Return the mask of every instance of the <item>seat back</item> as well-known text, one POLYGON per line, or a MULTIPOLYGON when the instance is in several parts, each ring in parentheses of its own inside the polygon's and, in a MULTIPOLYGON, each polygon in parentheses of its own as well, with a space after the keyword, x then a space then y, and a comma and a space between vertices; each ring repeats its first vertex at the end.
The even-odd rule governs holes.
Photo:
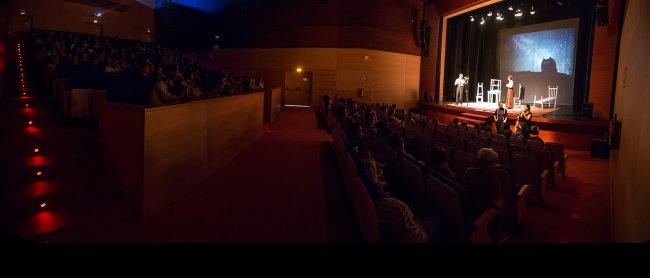
POLYGON ((536 140, 527 140, 526 142, 526 146, 527 146, 531 149, 543 149, 544 147, 544 146, 543 142, 536 140))
POLYGON ((426 194, 426 188, 422 170, 423 165, 412 161, 406 158, 402 158, 402 162, 403 180, 405 185, 406 193, 416 216, 425 216, 432 212, 432 205, 426 194))
POLYGON ((419 136, 418 139, 418 156, 420 160, 427 161, 429 160, 429 155, 431 151, 433 143, 433 141, 432 140, 428 138, 423 136, 419 136))
POLYGON ((370 243, 380 242, 378 222, 375 207, 370 196, 366 190, 361 180, 357 177, 354 182, 351 190, 354 191, 354 198, 352 201, 358 226, 363 236, 365 242, 372 242, 370 243))
POLYGON ((510 144, 509 146, 509 150, 514 153, 524 154, 528 154, 529 152, 528 147, 527 147, 523 145, 514 144, 510 144))
POLYGON ((499 160, 499 164, 506 166, 511 166, 511 159, 510 152, 505 149, 499 148, 493 148, 494 151, 497 152, 499 160))
POLYGON ((473 133, 472 135, 473 129, 464 128, 460 128, 458 134, 459 137, 469 140, 473 139, 473 133))
POLYGON ((483 142, 470 140, 471 141, 467 141, 467 153, 471 154, 472 155, 478 155, 478 151, 483 148, 487 147, 488 145, 484 143, 483 142))
POLYGON ((460 151, 456 151, 453 156, 454 161, 453 159, 454 170, 457 176, 457 179, 460 180, 462 179, 462 175, 465 173, 466 169, 472 167, 476 167, 477 165, 477 160, 476 156, 471 155, 467 153, 460 151))
POLYGON ((434 139, 435 137, 435 130, 434 126, 430 125, 425 125, 423 128, 422 132, 423 136, 428 137, 426 138, 434 139))
POLYGON ((554 87, 551 87, 549 84, 548 89, 548 97, 551 98, 557 98, 558 90, 558 86, 554 87))
POLYGON ((509 149, 509 147, 506 141, 503 141, 499 138, 498 140, 497 137, 494 137, 491 142, 491 146, 495 148, 505 149, 509 149))
POLYGON ((531 149, 531 155, 532 155, 537 158, 541 167, 541 171, 545 170, 549 171, 551 175, 549 176, 551 177, 550 181, 554 184, 554 180, 555 174, 553 164, 554 164, 553 155, 551 151, 550 150, 540 149, 531 149))
POLYGON ((445 227, 442 237, 445 240, 452 242, 460 242, 467 241, 467 234, 463 212, 459 196, 455 190, 447 184, 443 178, 437 175, 429 175, 426 180, 427 194, 431 200, 434 207, 437 210, 441 213, 443 220, 443 227, 445 227))
POLYGON ((510 137, 509 143, 510 145, 514 145, 525 146, 525 143, 523 139, 518 137, 512 137, 511 139, 510 137))
POLYGON ((504 209, 503 213, 504 219, 504 226, 509 229, 514 229, 519 221, 518 221, 521 216, 518 215, 517 201, 518 201, 518 187, 515 182, 514 171, 509 167, 505 166, 501 166, 498 171, 499 172, 497 176, 499 186, 498 191, 499 197, 501 197, 504 203, 504 209))
POLYGON ((457 150, 465 152, 466 150, 466 140, 460 137, 450 135, 449 138, 449 146, 457 150))
POLYGON ((538 200, 542 200, 540 199, 543 198, 545 188, 542 187, 540 182, 541 178, 540 164, 537 158, 528 155, 516 154, 511 154, 512 167, 514 174, 516 183, 521 186, 521 185, 528 184, 532 186, 532 190, 533 196, 537 196, 538 200))
POLYGON ((439 143, 447 145, 448 143, 448 137, 447 133, 443 130, 436 130, 436 132, 435 141, 439 143))

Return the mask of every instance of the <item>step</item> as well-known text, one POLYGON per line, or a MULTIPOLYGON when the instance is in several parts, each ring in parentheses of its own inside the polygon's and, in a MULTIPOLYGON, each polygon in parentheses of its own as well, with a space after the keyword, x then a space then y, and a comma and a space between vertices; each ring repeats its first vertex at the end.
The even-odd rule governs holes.
POLYGON ((461 116, 468 118, 472 118, 474 119, 487 121, 488 120, 492 117, 490 116, 482 115, 470 113, 461 113, 461 116))

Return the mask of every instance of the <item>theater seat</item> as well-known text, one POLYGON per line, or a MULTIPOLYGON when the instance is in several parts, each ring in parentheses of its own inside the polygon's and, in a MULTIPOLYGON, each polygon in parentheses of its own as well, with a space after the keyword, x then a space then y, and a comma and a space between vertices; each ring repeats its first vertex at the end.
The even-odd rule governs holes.
POLYGON ((448 145, 452 148, 456 150, 465 152, 466 150, 466 140, 460 137, 456 136, 449 135, 449 141, 448 145))
POLYGON ((558 143, 546 142, 545 144, 545 148, 549 149, 551 151, 553 155, 553 159, 559 163, 558 169, 561 171, 563 178, 566 178, 566 161, 568 156, 564 151, 564 147, 563 145, 558 143))
POLYGON ((514 172, 515 180, 518 185, 528 184, 532 186, 532 194, 528 195, 530 200, 534 201, 541 207, 545 206, 544 200, 550 176, 550 172, 547 170, 543 170, 537 158, 532 156, 517 154, 512 154, 511 156, 512 168, 514 172))
POLYGON ((407 158, 402 158, 402 166, 404 187, 408 197, 408 202, 413 208, 415 216, 427 216, 433 211, 431 201, 427 197, 426 192, 426 188, 422 171, 423 165, 417 162, 412 161, 407 158))
POLYGON ((529 151, 527 147, 523 145, 516 144, 512 144, 512 142, 509 146, 509 150, 513 153, 525 154, 529 154, 529 151))
POLYGON ((467 168, 473 167, 477 167, 477 160, 476 156, 471 155, 467 153, 460 151, 456 151, 453 156, 454 171, 456 175, 457 180, 461 180, 462 176, 465 172, 467 168))
POLYGON ((353 205, 355 212, 355 214, 359 228, 363 236, 365 242, 374 243, 380 242, 378 223, 376 210, 370 196, 363 185, 362 181, 358 177, 353 184, 353 189, 355 198, 353 200, 353 205))
POLYGON ((503 166, 499 170, 498 180, 499 188, 499 198, 496 202, 503 216, 503 227, 507 230, 511 231, 520 230, 523 226, 526 215, 526 207, 525 200, 530 191, 530 185, 526 184, 519 186, 515 183, 514 173, 511 168, 503 166))
POLYGON ((550 150, 540 149, 531 149, 531 155, 535 156, 539 161, 542 168, 550 172, 548 181, 550 185, 553 185, 553 187, 557 187, 556 176, 557 170, 559 163, 554 161, 552 152, 550 150))

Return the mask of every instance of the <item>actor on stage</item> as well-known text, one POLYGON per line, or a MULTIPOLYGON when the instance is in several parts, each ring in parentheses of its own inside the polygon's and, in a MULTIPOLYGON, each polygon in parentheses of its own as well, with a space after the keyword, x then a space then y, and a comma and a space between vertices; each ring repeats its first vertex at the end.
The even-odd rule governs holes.
POLYGON ((508 82, 506 85, 507 89, 506 104, 506 108, 508 109, 512 109, 514 105, 514 92, 513 88, 514 86, 514 82, 511 75, 509 75, 508 78, 508 82))
POLYGON ((531 132, 532 122, 532 113, 530 110, 530 105, 526 104, 524 111, 521 112, 518 118, 516 125, 517 128, 516 133, 521 135, 525 141, 529 138, 531 132))
POLYGON ((456 104, 459 104, 463 102, 463 98, 464 86, 466 84, 467 80, 468 79, 464 78, 462 72, 456 80, 455 79, 456 93, 456 104))
POLYGON ((503 134, 504 132, 507 128, 507 111, 508 110, 503 107, 503 103, 500 102, 499 105, 498 109, 495 110, 494 117, 496 128, 498 134, 503 134))

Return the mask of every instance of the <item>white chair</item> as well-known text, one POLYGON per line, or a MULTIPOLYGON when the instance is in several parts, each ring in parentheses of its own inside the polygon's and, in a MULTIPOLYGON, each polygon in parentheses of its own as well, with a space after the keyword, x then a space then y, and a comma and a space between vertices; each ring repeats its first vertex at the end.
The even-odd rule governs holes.
POLYGON ((543 107, 544 109, 544 103, 548 103, 549 108, 550 107, 550 103, 553 102, 553 108, 556 108, 557 97, 558 93, 558 86, 552 88, 549 84, 548 89, 548 97, 544 98, 540 97, 538 101, 536 94, 534 97, 533 107, 536 104, 540 104, 542 109, 543 107))
POLYGON ((478 82, 476 97, 476 102, 479 103, 479 102, 482 103, 484 102, 483 95, 484 91, 483 87, 483 83, 481 81, 479 84, 478 82))
POLYGON ((497 79, 491 79, 490 84, 490 89, 488 92, 488 102, 498 103, 500 102, 501 92, 501 80, 497 79))

